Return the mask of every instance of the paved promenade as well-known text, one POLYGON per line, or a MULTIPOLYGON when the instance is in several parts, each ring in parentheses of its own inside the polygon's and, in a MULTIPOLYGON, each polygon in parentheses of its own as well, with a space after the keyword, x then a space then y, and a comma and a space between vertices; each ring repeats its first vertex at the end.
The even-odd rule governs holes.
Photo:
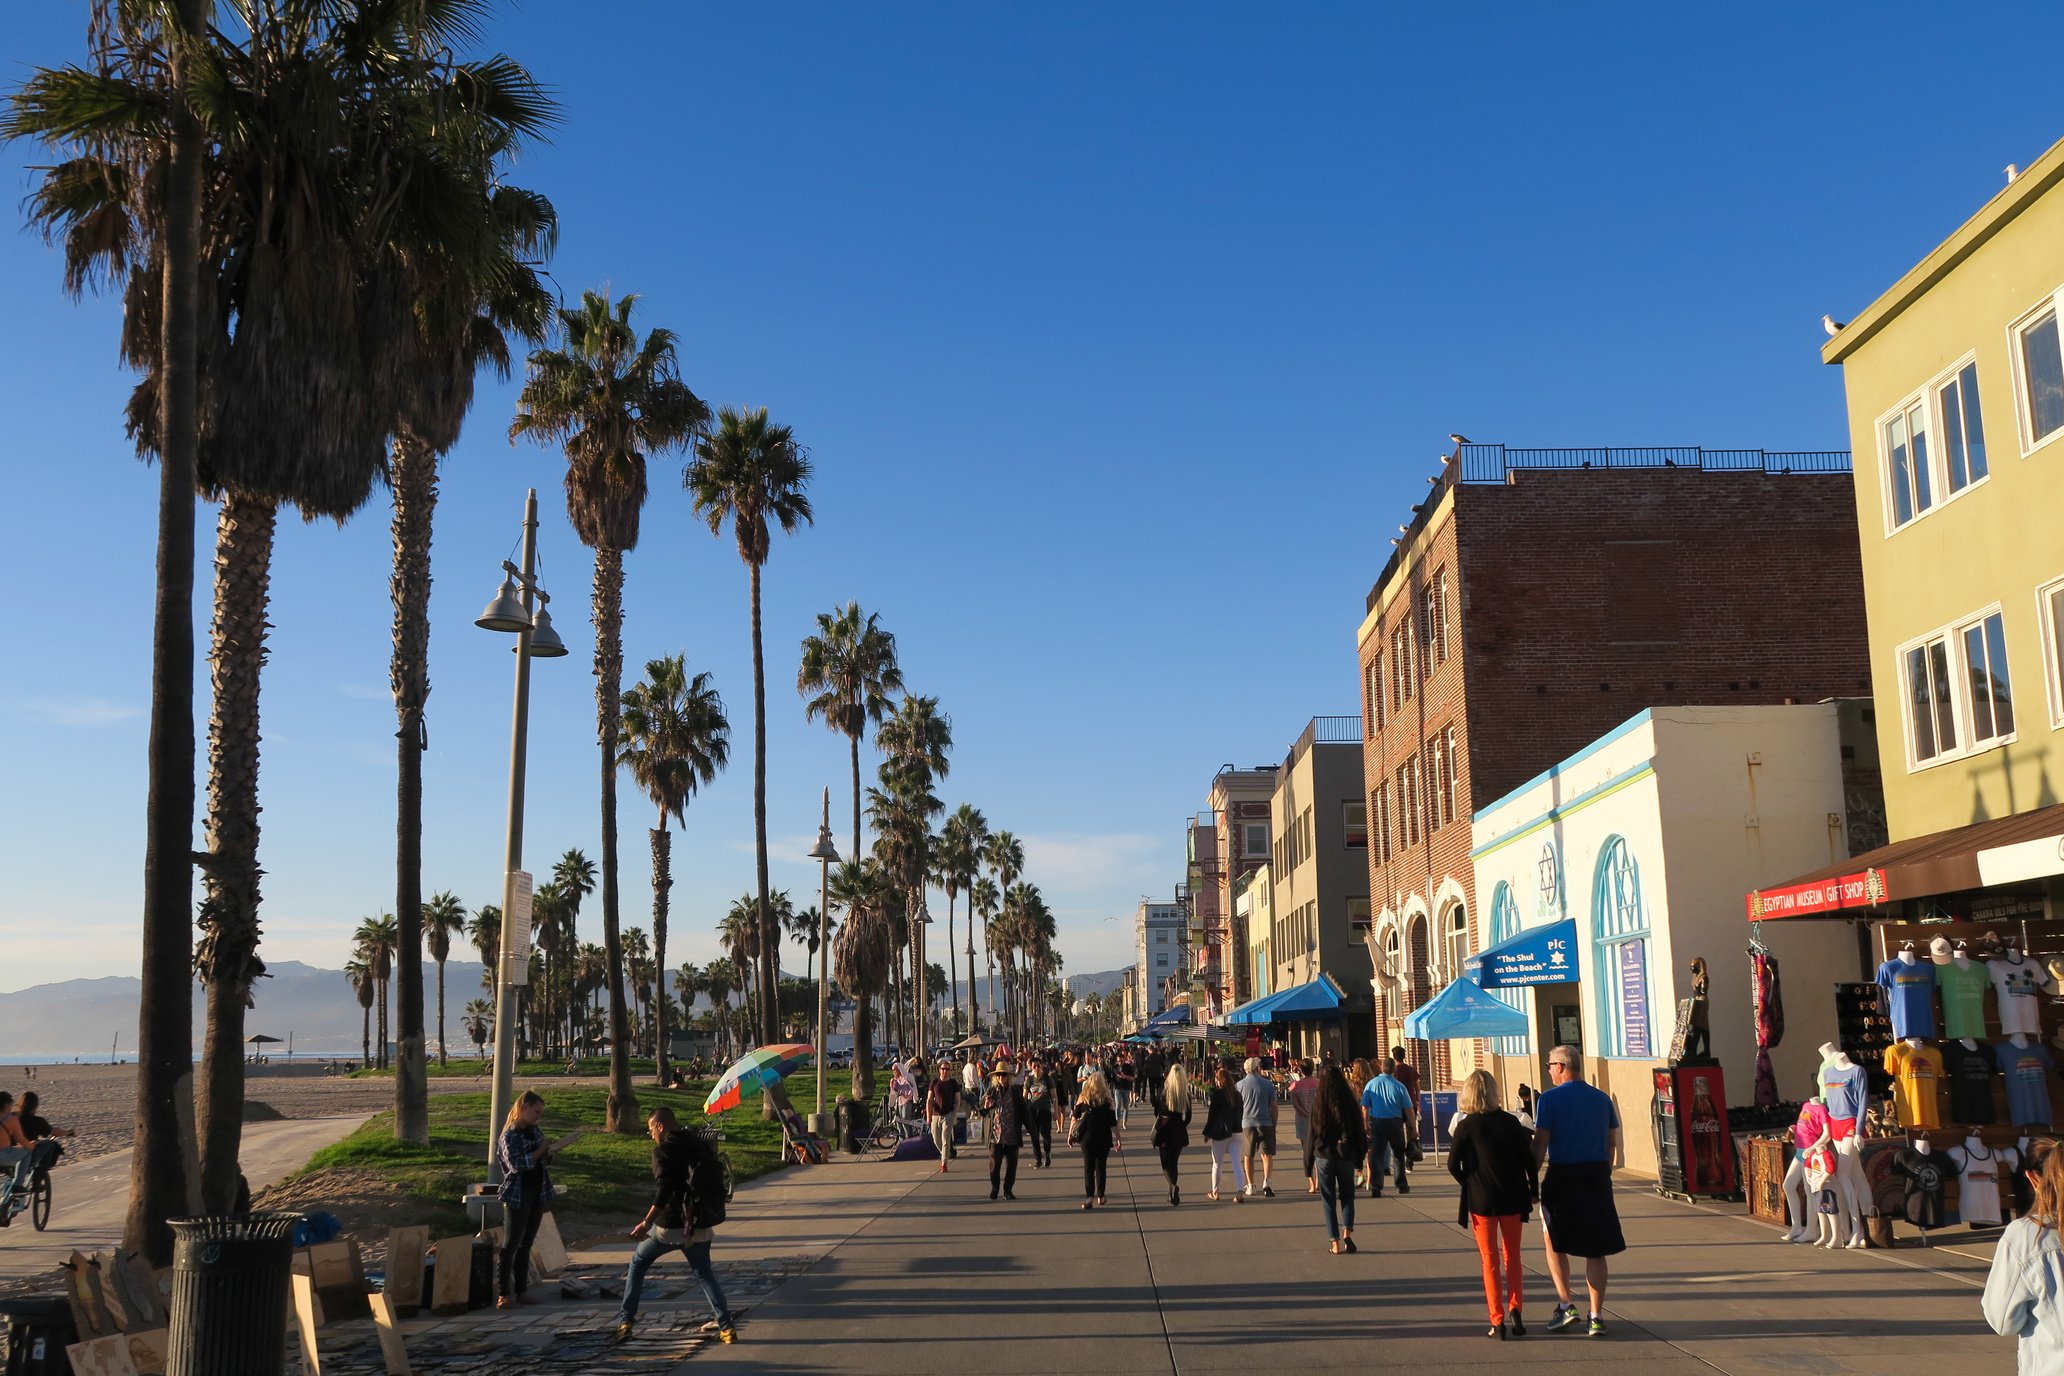
POLYGON ((1554 1295, 1541 1268, 1539 1222, 1527 1228, 1529 1338, 1501 1344, 1488 1339, 1475 1251, 1455 1223, 1456 1193, 1436 1163, 1428 1162, 1412 1195, 1359 1201, 1356 1256, 1327 1253, 1318 1205, 1291 1170, 1275 1199, 1212 1204, 1203 1199, 1207 1157, 1195 1146, 1185 1153, 1184 1205, 1171 1209, 1152 1155, 1135 1151, 1113 1158, 1108 1208, 1082 1213, 1078 1157, 1062 1147, 1053 1171, 1020 1171, 1017 1202, 989 1203, 986 1175, 972 1155, 911 1181, 910 1166, 857 1165, 785 1174, 766 1183, 786 1218, 762 1215, 745 1189, 716 1250, 720 1260, 801 1250, 780 1235, 849 1236, 754 1306, 735 1347, 706 1351, 684 1368, 769 1373, 963 1370, 1071 1373, 1329 1372, 1552 1363, 1569 1370, 1616 1369, 1657 1376, 1685 1373, 2009 1373, 2014 1346, 1985 1330, 1977 1308, 1985 1255, 1956 1249, 1829 1253, 1780 1241, 1776 1232, 1734 1213, 1676 1205, 1630 1183, 1619 1196, 1632 1250, 1614 1262, 1608 1338, 1542 1334, 1554 1295), (849 1191, 872 1175, 875 1208, 855 1207, 849 1191), (828 1215, 812 1227, 807 1201, 814 1190, 828 1215))

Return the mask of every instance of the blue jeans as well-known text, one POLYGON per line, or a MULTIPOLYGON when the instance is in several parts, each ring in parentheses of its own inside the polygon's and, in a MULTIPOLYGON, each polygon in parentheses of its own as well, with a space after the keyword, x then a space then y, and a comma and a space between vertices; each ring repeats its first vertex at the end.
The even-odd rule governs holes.
POLYGON ((1355 1218, 1355 1196, 1354 1175, 1357 1162, 1353 1157, 1338 1157, 1319 1154, 1314 1159, 1316 1178, 1323 1208, 1326 1228, 1330 1240, 1342 1239, 1353 1230, 1355 1218))
POLYGON ((646 1273, 655 1262, 669 1251, 680 1249, 697 1278, 720 1326, 730 1328, 733 1321, 724 1292, 714 1273, 711 1261, 711 1235, 707 1232, 691 1234, 669 1230, 655 1230, 642 1239, 634 1250, 627 1272, 618 1323, 634 1322, 640 1301, 646 1273))

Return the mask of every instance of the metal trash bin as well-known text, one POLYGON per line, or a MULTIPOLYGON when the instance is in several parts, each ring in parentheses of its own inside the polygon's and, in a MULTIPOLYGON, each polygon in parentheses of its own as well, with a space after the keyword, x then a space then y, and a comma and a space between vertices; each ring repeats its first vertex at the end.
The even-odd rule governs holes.
POLYGON ((862 1150, 862 1140, 871 1130, 868 1108, 865 1104, 854 1100, 841 1100, 836 1107, 836 1117, 838 1125, 838 1137, 842 1150, 850 1154, 859 1154, 862 1150))
POLYGON ((64 1348, 79 1341, 70 1307, 63 1295, 0 1300, 0 1355, 5 1355, 4 1376, 61 1376, 71 1370, 64 1348))
POLYGON ((277 1212, 170 1220, 175 1238, 174 1275, 169 1324, 167 1376, 284 1376, 293 1230, 301 1215, 277 1212))

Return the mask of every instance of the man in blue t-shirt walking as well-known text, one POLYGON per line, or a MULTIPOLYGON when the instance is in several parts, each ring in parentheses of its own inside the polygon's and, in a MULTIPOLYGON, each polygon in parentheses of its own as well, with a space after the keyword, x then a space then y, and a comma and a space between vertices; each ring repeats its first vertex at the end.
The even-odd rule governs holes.
POLYGON ((1396 1179, 1399 1194, 1408 1193, 1410 1188, 1406 1175, 1406 1144, 1415 1119, 1416 1105, 1397 1073, 1398 1064, 1395 1059, 1385 1059, 1383 1072, 1370 1080, 1363 1091, 1362 1104, 1368 1131, 1369 1153, 1369 1182, 1372 1198, 1382 1197, 1384 1177, 1393 1154, 1396 1162, 1396 1179))
POLYGON ((1555 1333, 1575 1327, 1579 1318, 1570 1287, 1570 1256, 1584 1257, 1589 1307, 1587 1336, 1604 1337, 1603 1306, 1607 1281, 1607 1257, 1626 1250, 1612 1192, 1611 1168, 1620 1151, 1620 1119, 1610 1096, 1584 1082, 1581 1051, 1565 1044, 1549 1052, 1548 1071, 1553 1086, 1539 1096, 1535 1110, 1534 1154, 1538 1168, 1545 1160, 1539 1190, 1549 1272, 1560 1300, 1546 1328, 1555 1333))

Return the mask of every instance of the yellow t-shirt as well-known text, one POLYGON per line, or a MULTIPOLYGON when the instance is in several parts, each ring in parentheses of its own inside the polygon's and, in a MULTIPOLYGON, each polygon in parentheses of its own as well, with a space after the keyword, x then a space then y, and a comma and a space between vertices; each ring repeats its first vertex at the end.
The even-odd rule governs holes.
POLYGON ((1938 1089, 1945 1062, 1939 1051, 1924 1044, 1916 1048, 1904 1042, 1896 1042, 1884 1053, 1884 1070, 1896 1078, 1894 1098, 1900 1124, 1906 1128, 1939 1128, 1938 1089))

